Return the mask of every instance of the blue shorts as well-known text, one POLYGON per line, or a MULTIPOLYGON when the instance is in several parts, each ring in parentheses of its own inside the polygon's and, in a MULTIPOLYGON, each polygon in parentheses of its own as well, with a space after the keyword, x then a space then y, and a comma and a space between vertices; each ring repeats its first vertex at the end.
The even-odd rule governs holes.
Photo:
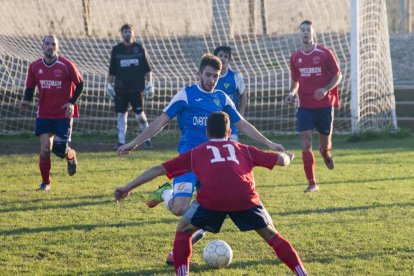
POLYGON ((334 114, 334 107, 328 107, 312 109, 308 108, 301 108, 299 107, 296 112, 297 124, 297 129, 299 132, 316 129, 320 133, 324 135, 330 135, 332 131, 333 122, 334 114))
POLYGON ((263 228, 273 223, 271 218, 267 211, 262 204, 247 210, 239 211, 230 211, 232 212, 210 210, 205 208, 196 201, 194 200, 183 216, 187 220, 193 225, 199 228, 210 232, 217 233, 219 232, 224 221, 227 216, 227 214, 237 227, 242 231, 249 231, 263 228))
POLYGON ((72 118, 58 119, 46 119, 38 118, 36 119, 36 123, 35 132, 36 136, 40 136, 40 135, 48 133, 49 134, 53 134, 59 138, 63 142, 70 142, 71 140, 71 136, 73 120, 72 118))
POLYGON ((194 190, 198 183, 198 179, 197 178, 193 172, 189 172, 174 178, 173 183, 173 197, 181 196, 184 197, 192 197, 194 190))

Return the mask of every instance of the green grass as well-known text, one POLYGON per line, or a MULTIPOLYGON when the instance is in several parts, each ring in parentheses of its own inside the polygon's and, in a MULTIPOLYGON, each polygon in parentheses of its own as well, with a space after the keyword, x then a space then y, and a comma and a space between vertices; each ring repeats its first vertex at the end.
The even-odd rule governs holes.
MULTIPOLYGON (((73 177, 67 176, 65 162, 57 158, 52 158, 52 192, 42 193, 33 191, 40 182, 38 167, 38 154, 0 155, 1 174, 0 179, 0 237, 1 241, 0 264, 1 275, 69 275, 78 274, 101 275, 172 275, 175 271, 163 263, 172 245, 177 218, 170 214, 161 206, 151 209, 146 208, 145 201, 149 193, 167 178, 162 177, 138 189, 125 201, 115 205, 112 199, 112 192, 116 186, 125 184, 142 171, 177 154, 174 146, 152 151, 139 151, 121 158, 110 152, 78 152, 79 172, 73 177)), ((305 183, 297 136, 275 138, 295 152, 297 158, 291 166, 270 171, 262 168, 255 169, 257 187, 262 199, 280 233, 294 245, 301 257, 310 275, 412 275, 414 268, 414 137, 388 138, 348 143, 348 137, 336 136, 334 153, 337 167, 332 171, 328 171, 317 153, 316 173, 321 187, 320 193, 304 194, 305 183)), ((194 247, 192 260, 201 265, 191 270, 194 275, 291 275, 290 271, 275 258, 269 246, 253 232, 241 232, 227 219, 220 234, 209 234, 194 247), (233 263, 225 269, 216 270, 206 267, 202 260, 202 249, 210 239, 224 239, 231 245, 234 255, 233 263)), ((37 140, 29 137, 13 137, 8 139, 3 136, 0 140, 0 147, 29 140, 37 148, 37 140)), ((166 141, 160 138, 153 143, 166 141)))

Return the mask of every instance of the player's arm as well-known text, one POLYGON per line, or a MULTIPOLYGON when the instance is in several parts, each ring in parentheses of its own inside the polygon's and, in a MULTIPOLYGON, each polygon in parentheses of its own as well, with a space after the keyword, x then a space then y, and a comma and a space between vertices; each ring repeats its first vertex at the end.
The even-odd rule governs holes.
POLYGON ((33 74, 32 65, 30 65, 28 71, 26 82, 26 88, 24 92, 24 96, 19 106, 21 111, 26 110, 30 103, 33 99, 33 97, 36 85, 35 75, 33 74))
POLYGON ((118 187, 116 188, 114 194, 116 202, 117 201, 119 201, 127 197, 132 190, 146 183, 159 176, 167 174, 166 173, 165 167, 160 164, 158 165, 153 167, 147 170, 127 184, 126 186, 118 187))
POLYGON ((247 93, 244 93, 240 95, 239 104, 239 112, 244 118, 245 114, 245 111, 247 106, 248 98, 247 93))
POLYGON ((117 152, 121 155, 123 154, 127 154, 134 150, 140 145, 149 139, 154 136, 164 128, 170 121, 171 120, 169 116, 164 112, 163 113, 152 122, 151 122, 147 128, 134 139, 130 142, 118 148, 117 152))
POLYGON ((342 74, 339 70, 332 78, 329 83, 325 86, 314 91, 314 99, 316 100, 320 100, 326 96, 329 92, 332 89, 338 85, 342 79, 342 74))
POLYGON ((114 85, 116 76, 117 68, 116 60, 116 56, 115 51, 116 53, 116 47, 112 48, 110 60, 109 65, 109 71, 107 79, 107 98, 110 100, 114 100, 115 96, 115 94, 114 85))
POLYGON ((236 74, 235 75, 235 79, 239 96, 239 104, 238 108, 240 115, 242 115, 244 117, 248 101, 248 96, 246 90, 245 92, 245 87, 244 80, 242 74, 238 73, 236 74))
POLYGON ((266 138, 263 134, 262 134, 251 124, 245 120, 243 119, 242 119, 235 123, 235 124, 237 128, 245 134, 245 135, 259 143, 268 147, 273 150, 280 151, 285 151, 285 148, 280 144, 275 143, 266 138))
POLYGON ((35 88, 27 87, 25 90, 23 99, 20 103, 20 110, 22 111, 26 110, 30 103, 33 99, 34 92, 35 88))
POLYGON ((288 95, 285 98, 286 103, 289 104, 293 104, 299 87, 299 82, 292 79, 291 81, 290 88, 288 95))

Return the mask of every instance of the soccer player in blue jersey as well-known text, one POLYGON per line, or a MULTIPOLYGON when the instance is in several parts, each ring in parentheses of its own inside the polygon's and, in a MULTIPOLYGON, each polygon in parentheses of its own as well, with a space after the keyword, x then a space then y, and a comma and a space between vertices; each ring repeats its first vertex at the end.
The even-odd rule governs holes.
MULTIPOLYGON (((223 91, 215 90, 222 66, 220 59, 212 54, 205 54, 202 59, 197 74, 198 83, 184 88, 178 92, 164 109, 161 115, 154 120, 143 132, 130 142, 122 146, 118 150, 118 155, 127 154, 135 149, 147 140, 155 135, 175 117, 177 117, 178 125, 181 132, 181 140, 178 146, 178 152, 181 154, 207 141, 206 128, 207 117, 212 113, 218 111, 224 111, 229 115, 230 121, 234 123, 237 128, 250 138, 276 151, 285 151, 284 147, 271 141, 264 136, 252 125, 243 118, 237 110, 233 102, 223 91)), ((162 186, 150 196, 147 202, 148 207, 152 208, 164 201, 167 209, 171 211, 174 215, 182 216, 190 205, 194 190, 198 181, 194 174, 190 172, 174 178, 173 185, 166 183, 162 186)))
MULTIPOLYGON (((214 50, 213 54, 221 60, 222 64, 222 68, 221 72, 220 77, 215 88, 224 92, 231 98, 234 103, 240 114, 240 115, 244 116, 247 105, 248 97, 246 92, 245 94, 245 86, 243 76, 239 73, 229 68, 229 64, 231 60, 231 48, 228 46, 219 46, 214 50)), ((238 130, 236 126, 231 122, 231 135, 229 140, 235 141, 239 141, 238 130)))

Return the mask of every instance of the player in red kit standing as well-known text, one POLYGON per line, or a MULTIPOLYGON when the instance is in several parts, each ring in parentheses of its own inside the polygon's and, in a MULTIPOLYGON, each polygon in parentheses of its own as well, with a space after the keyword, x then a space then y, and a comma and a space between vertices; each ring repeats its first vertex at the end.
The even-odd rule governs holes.
POLYGON ((43 58, 37 60, 29 66, 26 83, 26 87, 23 100, 20 104, 21 110, 26 110, 33 98, 36 85, 39 92, 39 97, 35 131, 36 136, 39 136, 40 144, 40 152, 39 165, 42 181, 38 189, 40 191, 49 191, 51 187, 51 179, 50 175, 51 165, 51 152, 61 158, 67 159, 67 168, 68 174, 72 176, 76 173, 77 165, 76 153, 68 144, 71 139, 73 117, 78 117, 78 108, 76 103, 82 92, 83 88, 83 80, 75 65, 70 60, 58 55, 59 47, 59 43, 56 37, 52 35, 44 36, 42 48, 44 54, 43 58))
POLYGON ((342 78, 338 63, 331 50, 315 43, 314 39, 315 35, 315 31, 311 21, 305 20, 300 25, 300 32, 302 48, 293 53, 290 58, 291 72, 291 88, 289 93, 286 98, 287 104, 294 104, 296 96, 298 99, 298 108, 296 113, 298 129, 301 140, 304 169, 309 185, 303 192, 310 192, 319 191, 319 187, 316 181, 314 169, 315 167, 315 159, 312 148, 312 136, 315 128, 319 133, 320 146, 319 150, 328 169, 334 169, 334 161, 331 154, 332 146, 332 134, 334 115, 334 108, 339 106, 338 85, 342 78))
POLYGON ((248 231, 255 230, 272 248, 280 260, 284 263, 297 275, 303 276, 307 274, 299 256, 291 244, 280 235, 275 228, 269 214, 261 202, 255 187, 255 181, 252 170, 256 166, 272 169, 275 165, 286 166, 292 161, 293 155, 288 152, 264 152, 252 146, 244 145, 234 141, 227 141, 231 133, 229 116, 223 112, 214 112, 209 115, 207 121, 207 134, 209 141, 189 150, 175 158, 148 170, 123 187, 118 187, 115 191, 115 199, 119 201, 126 197, 133 189, 149 181, 158 176, 166 174, 170 178, 192 171, 197 177, 201 183, 196 198, 179 221, 174 243, 174 263, 176 275, 189 275, 189 265, 192 249, 191 237, 194 232, 200 229, 215 233, 219 232, 226 217, 229 216, 241 231, 248 231))

